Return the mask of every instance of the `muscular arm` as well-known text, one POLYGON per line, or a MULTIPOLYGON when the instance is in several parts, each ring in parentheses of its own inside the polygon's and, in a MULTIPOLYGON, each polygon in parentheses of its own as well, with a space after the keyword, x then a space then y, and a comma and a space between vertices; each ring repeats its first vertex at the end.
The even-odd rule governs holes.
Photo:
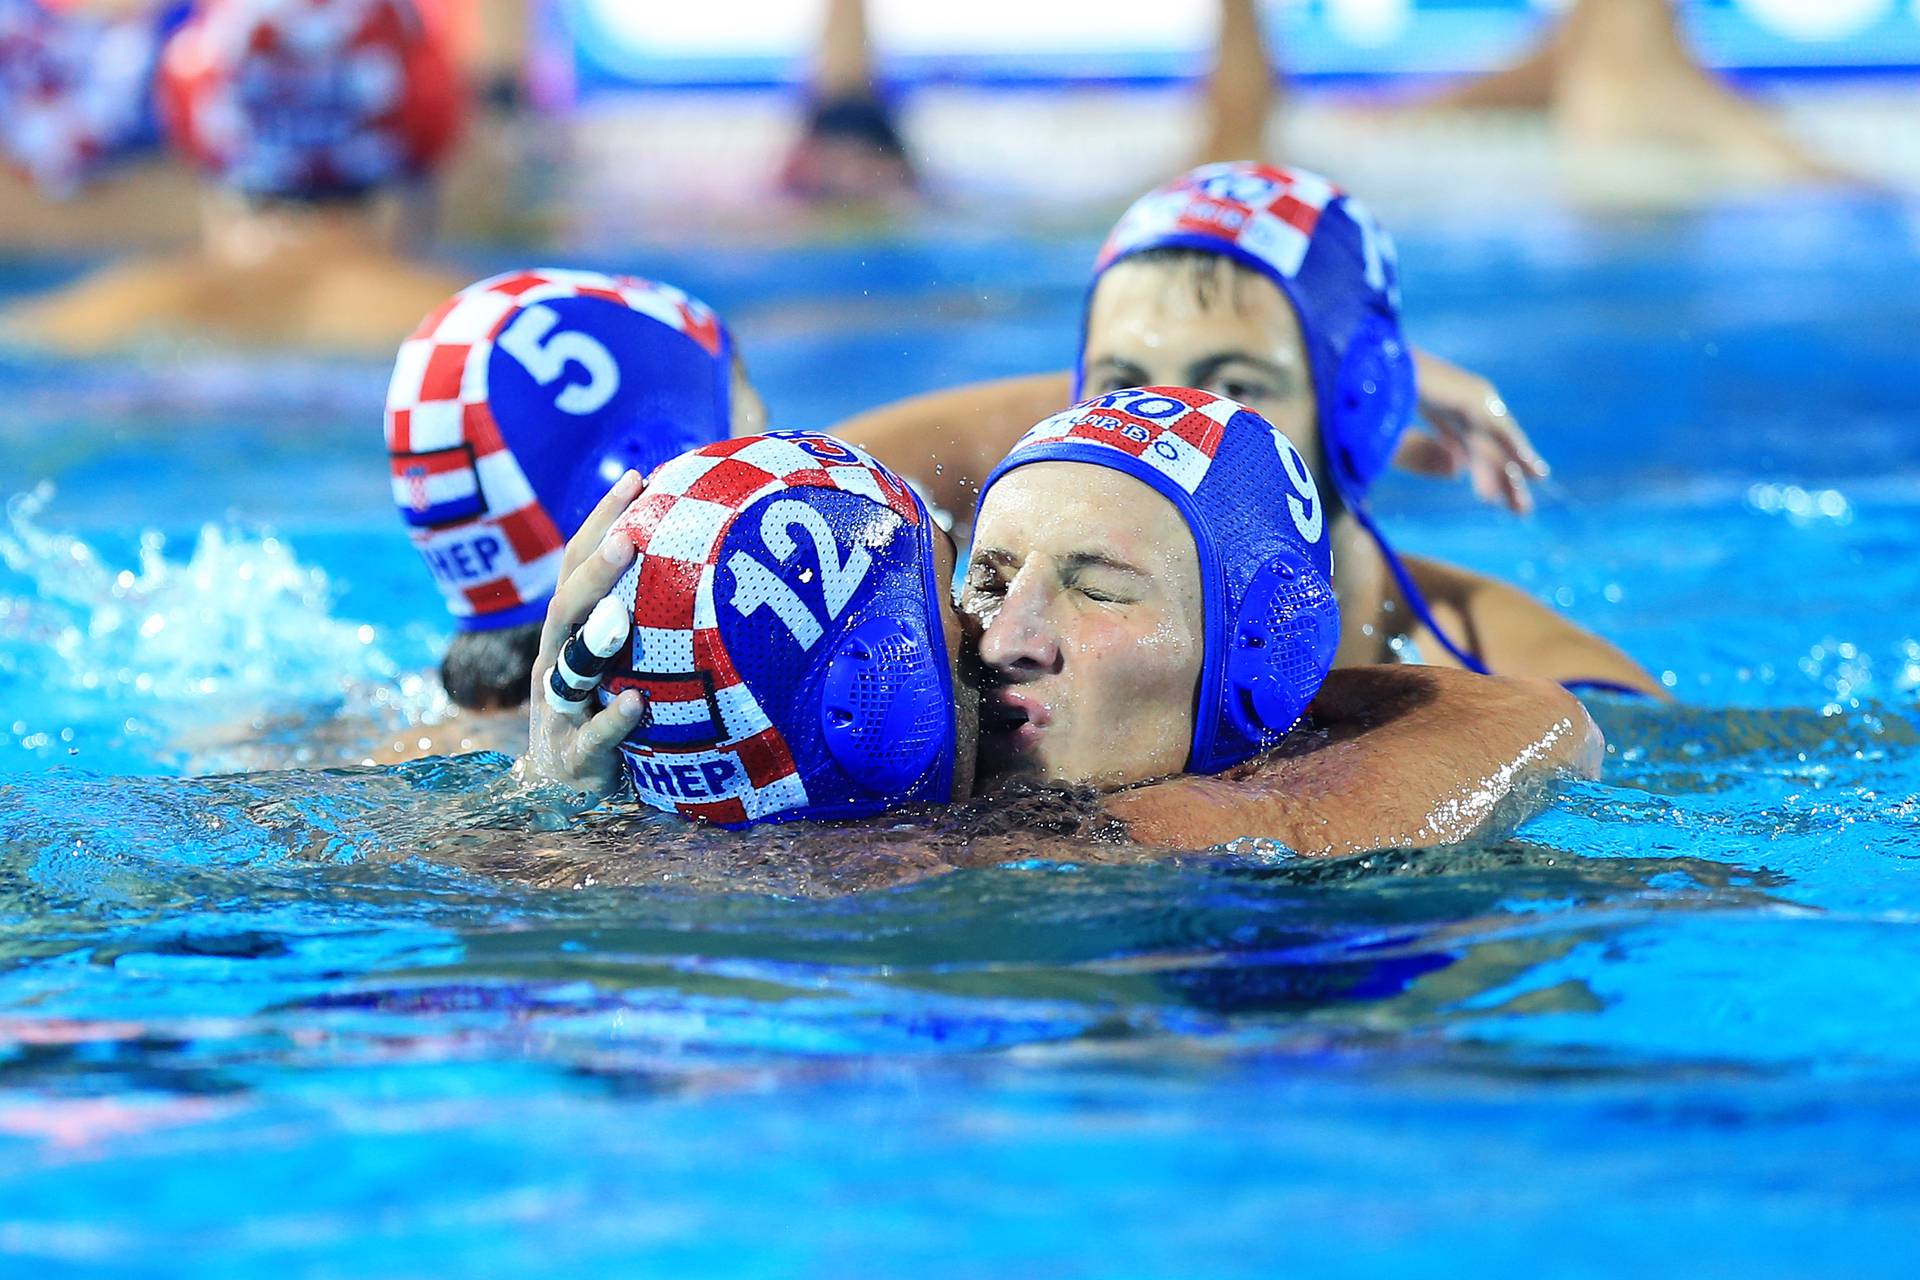
MULTIPOLYGON (((1490 669, 1503 675, 1539 677, 1561 683, 1591 681, 1625 686, 1666 702, 1672 699, 1664 687, 1619 648, 1507 584, 1441 562, 1410 556, 1404 560, 1444 630, 1482 658, 1490 669)), ((1421 645, 1427 660, 1445 660, 1437 644, 1421 645)))
POLYGON ((1367 667, 1333 671, 1311 711, 1311 726, 1269 755, 1220 777, 1183 776, 1114 795, 1107 806, 1139 842, 1194 849, 1249 835, 1277 839, 1301 855, 1332 856, 1383 848, 1454 843, 1475 835, 1523 780, 1560 771, 1598 777, 1603 741, 1578 700, 1548 681, 1491 677, 1425 667, 1367 667))
POLYGON ((1026 430, 1070 404, 1071 374, 1060 372, 1007 378, 924 394, 876 408, 836 424, 829 433, 863 447, 916 484, 936 503, 963 521, 970 519, 980 484, 1026 430))

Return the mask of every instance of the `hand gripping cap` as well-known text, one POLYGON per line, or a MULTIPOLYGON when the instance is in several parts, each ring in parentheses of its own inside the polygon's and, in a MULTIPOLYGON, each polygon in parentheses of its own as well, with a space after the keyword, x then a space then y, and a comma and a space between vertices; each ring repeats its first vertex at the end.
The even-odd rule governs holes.
POLYGON ((644 474, 682 451, 729 436, 731 416, 732 347, 727 332, 710 308, 669 285, 584 271, 530 270, 503 274, 467 287, 429 315, 398 351, 387 399, 386 430, 395 504, 462 630, 487 630, 539 620, 556 585, 563 545, 621 473, 630 467, 644 474))
POLYGON ((945 802, 951 796, 956 724, 931 518, 909 486, 867 454, 828 436, 776 432, 709 445, 663 465, 615 527, 633 539, 639 556, 616 590, 632 607, 633 639, 602 677, 603 701, 631 687, 645 695, 647 714, 621 748, 638 795, 653 807, 724 825, 869 816, 911 801, 945 802))
POLYGON ((981 505, 1001 477, 1019 466, 1046 461, 1079 462, 1116 469, 1145 483, 1174 503, 1194 536, 1202 581, 1204 646, 1188 770, 1216 773, 1265 750, 1292 728, 1320 688, 1338 646, 1339 626, 1324 508, 1308 466, 1286 437, 1257 414, 1231 400, 1194 389, 1157 387, 1114 392, 1090 399, 1033 427, 995 469, 981 489, 981 505))
POLYGON ((1273 281, 1293 303, 1304 336, 1315 387, 1328 468, 1342 500, 1356 507, 1390 459, 1415 407, 1412 358, 1400 334, 1397 268, 1392 242, 1365 207, 1324 178, 1302 170, 1237 162, 1203 165, 1137 200, 1118 221, 1096 259, 1094 285, 1113 264, 1152 249, 1182 248, 1226 255, 1273 281))
POLYGON ((446 30, 432 19, 438 13, 405 0, 206 0, 163 52, 158 91, 161 114, 178 149, 220 181, 249 195, 315 200, 356 196, 396 180, 423 175, 445 154, 458 134, 467 103, 446 30))

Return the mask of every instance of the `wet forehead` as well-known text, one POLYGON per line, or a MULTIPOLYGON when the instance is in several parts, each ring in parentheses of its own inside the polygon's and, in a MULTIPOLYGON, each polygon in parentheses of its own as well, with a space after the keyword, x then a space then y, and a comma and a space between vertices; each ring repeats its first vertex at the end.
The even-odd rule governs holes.
POLYGON ((1113 266, 1099 281, 1089 305, 1086 360, 1118 357, 1142 363, 1149 361, 1170 376, 1167 366, 1232 352, 1283 365, 1305 367, 1305 350, 1297 316, 1283 291, 1269 279, 1250 272, 1222 269, 1206 275, 1190 261, 1150 262, 1128 261, 1113 266))
POLYGON ((1112 468, 1087 463, 1054 461, 1028 464, 1005 474, 987 494, 975 532, 974 553, 1005 553, 1018 562, 1034 556, 1100 558, 1121 561, 1152 575, 1172 573, 1197 562, 1192 535, 1178 511, 1167 498, 1142 481, 1112 468))

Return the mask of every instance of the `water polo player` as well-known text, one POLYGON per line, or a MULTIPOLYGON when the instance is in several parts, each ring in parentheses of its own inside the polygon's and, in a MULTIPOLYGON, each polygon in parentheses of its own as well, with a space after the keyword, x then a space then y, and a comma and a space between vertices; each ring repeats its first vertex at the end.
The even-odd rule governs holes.
MULTIPOLYGON (((1023 562, 988 627, 1027 626, 1028 595, 1055 591, 1042 577, 1062 570, 1139 571, 1117 557, 1147 538, 1185 539, 1187 552, 1135 618, 1080 628, 1029 667, 999 649, 982 762, 996 773, 1119 788, 1190 768, 1200 772, 1110 794, 1105 806, 1146 843, 1191 847, 1262 833, 1310 854, 1464 839, 1523 778, 1541 770, 1597 770, 1599 741, 1576 701, 1548 684, 1382 667, 1334 674, 1299 752, 1268 752, 1301 717, 1338 636, 1315 488, 1297 452, 1253 413, 1198 391, 1107 397, 1038 427, 982 507, 983 527, 1005 518, 1029 478, 1074 471, 1081 491, 1118 479, 1121 513, 1100 513, 1122 541, 1023 562), (1274 486, 1272 510, 1254 515, 1223 497, 1238 479, 1274 486), (1132 671, 1100 671, 1127 644, 1153 648, 1159 630, 1168 641, 1132 671), (1141 468, 1169 452, 1164 484, 1195 489, 1178 502, 1141 468), (1099 749, 1103 723, 1114 730, 1116 747, 1099 749)), ((872 814, 901 803, 965 798, 975 753, 976 692, 962 657, 963 624, 945 594, 952 552, 908 487, 867 455, 824 436, 727 441, 666 465, 645 493, 631 475, 616 486, 570 544, 538 658, 527 774, 597 796, 620 782, 622 750, 641 796, 656 807, 727 822, 872 814), (939 668, 920 655, 937 625, 945 648, 939 668), (927 706, 939 684, 956 700, 951 718, 927 706), (600 710, 586 701, 597 673, 607 684, 600 710)), ((1108 608, 1078 581, 1068 610, 1108 608)))
POLYGON ((397 249, 404 211, 394 196, 431 175, 459 136, 467 98, 436 9, 396 0, 203 0, 162 51, 156 94, 162 120, 176 150, 206 175, 210 186, 203 210, 204 246, 188 255, 116 265, 6 316, 8 335, 23 342, 81 351, 190 336, 243 345, 379 351, 398 339, 429 306, 458 287, 459 278, 411 260, 397 249))
POLYGON ((1185 772, 1215 774, 1273 746, 1298 721, 1329 671, 1340 636, 1325 508, 1307 464, 1293 442, 1248 408, 1202 390, 1160 387, 1109 392, 1044 421, 1023 438, 982 485, 961 608, 980 623, 979 656, 992 681, 981 751, 983 775, 1026 774, 1049 781, 1114 786, 1185 772))
MULTIPOLYGON (((1414 660, 1660 695, 1661 687, 1621 651, 1508 586, 1437 562, 1398 558, 1370 515, 1366 494, 1400 449, 1416 403, 1415 362, 1400 332, 1396 267, 1391 242, 1363 206, 1320 177, 1301 171, 1240 163, 1203 166, 1139 199, 1122 217, 1099 253, 1086 313, 1076 389, 1091 393, 1154 382, 1200 386, 1244 400, 1286 433, 1324 476, 1343 620, 1339 665, 1414 660)), ((988 455, 1008 428, 979 420, 1032 394, 1030 380, 872 417, 846 424, 848 435, 919 475, 921 457, 937 461, 945 485, 958 489, 986 473, 988 455)))
MULTIPOLYGON (((385 430, 395 504, 458 628, 440 669, 450 701, 470 713, 517 709, 525 698, 546 605, 557 584, 563 546, 613 482, 629 470, 643 474, 690 448, 762 428, 765 414, 723 323, 705 304, 666 284, 584 271, 545 269, 509 272, 473 284, 437 306, 399 348, 387 396, 385 430)), ((489 728, 470 715, 439 727, 424 746, 405 743, 400 756, 496 741, 516 750, 522 719, 505 716, 489 728)))

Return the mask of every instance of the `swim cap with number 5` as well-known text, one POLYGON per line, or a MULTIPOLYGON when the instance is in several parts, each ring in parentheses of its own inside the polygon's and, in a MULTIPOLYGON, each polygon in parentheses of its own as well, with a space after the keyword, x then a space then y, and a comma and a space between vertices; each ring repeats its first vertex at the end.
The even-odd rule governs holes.
POLYGON ((711 309, 676 288, 636 278, 570 270, 526 270, 502 274, 467 287, 429 315, 398 351, 387 400, 386 429, 394 502, 462 630, 485 630, 538 621, 557 582, 562 548, 614 481, 629 467, 644 473, 688 449, 728 436, 731 423, 732 346, 727 332, 711 309))

